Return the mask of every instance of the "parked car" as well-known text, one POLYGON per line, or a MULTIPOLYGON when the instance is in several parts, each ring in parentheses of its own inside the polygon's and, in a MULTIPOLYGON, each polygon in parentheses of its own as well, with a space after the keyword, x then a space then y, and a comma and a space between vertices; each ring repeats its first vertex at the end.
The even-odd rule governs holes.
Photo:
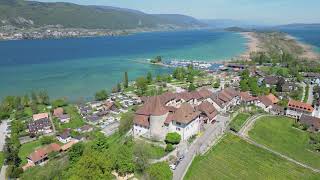
POLYGON ((169 166, 171 170, 175 170, 177 165, 173 164, 170 164, 169 166))

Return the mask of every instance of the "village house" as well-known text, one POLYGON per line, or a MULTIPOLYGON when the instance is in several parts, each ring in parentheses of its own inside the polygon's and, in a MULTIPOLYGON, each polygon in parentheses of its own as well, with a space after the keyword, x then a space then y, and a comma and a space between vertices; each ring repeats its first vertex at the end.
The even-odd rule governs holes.
POLYGON ((85 125, 77 129, 78 132, 83 133, 91 132, 93 129, 93 127, 89 125, 85 125))
POLYGON ((240 92, 240 96, 241 102, 245 105, 253 105, 257 103, 258 99, 259 98, 250 95, 249 92, 240 92))
POLYGON ((33 119, 28 125, 28 129, 30 134, 47 134, 52 132, 52 124, 49 118, 49 114, 47 113, 40 113, 42 114, 37 114, 33 115, 33 119))
POLYGON ((209 102, 214 105, 215 109, 216 109, 220 112, 224 112, 225 113, 231 109, 233 107, 240 104, 240 93, 234 89, 229 87, 211 95, 210 99, 208 99, 209 102))
POLYGON ((281 77, 275 76, 266 76, 263 81, 264 81, 264 82, 268 88, 270 87, 277 86, 279 82, 285 82, 285 79, 281 77))
POLYGON ((55 109, 54 108, 53 115, 53 116, 58 117, 59 117, 64 114, 64 109, 60 107, 55 109))
POLYGON ((176 132, 180 134, 183 140, 186 140, 199 132, 201 123, 207 123, 214 122, 217 112, 213 105, 205 99, 209 99, 212 93, 208 90, 202 89, 200 91, 176 93, 168 92, 158 96, 146 97, 141 98, 144 103, 142 107, 137 110, 134 119, 134 129, 133 127, 134 136, 142 136, 153 139, 163 140, 168 132, 176 132))
POLYGON ((258 97, 258 100, 255 105, 258 107, 262 108, 264 111, 269 112, 270 112, 273 106, 279 102, 279 99, 271 93, 269 95, 261 96, 258 97))
POLYGON ((71 136, 71 129, 65 129, 63 132, 58 134, 57 137, 57 138, 60 142, 65 144, 71 141, 72 137, 71 136))
POLYGON ((28 163, 29 164, 34 165, 32 166, 40 164, 48 160, 48 155, 53 152, 59 152, 61 148, 60 147, 58 144, 54 143, 51 144, 46 146, 38 149, 33 152, 27 157, 28 163))
POLYGON ((315 117, 303 114, 302 114, 301 118, 299 120, 300 123, 305 125, 307 126, 309 131, 314 132, 319 132, 320 130, 320 118, 315 117))
POLYGON ((69 123, 71 118, 70 117, 68 114, 63 114, 58 117, 58 118, 61 123, 69 123))
POLYGON ((300 118, 303 114, 311 116, 313 113, 314 109, 311 104, 305 103, 298 101, 293 100, 289 100, 288 105, 286 112, 286 114, 289 118, 290 117, 297 119, 301 119, 300 118))

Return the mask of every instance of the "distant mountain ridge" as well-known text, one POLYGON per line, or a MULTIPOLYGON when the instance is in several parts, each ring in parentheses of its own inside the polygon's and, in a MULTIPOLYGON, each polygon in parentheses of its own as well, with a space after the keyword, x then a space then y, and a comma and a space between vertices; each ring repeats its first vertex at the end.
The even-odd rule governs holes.
POLYGON ((289 24, 276 26, 273 28, 281 28, 279 29, 284 28, 297 29, 297 28, 301 29, 302 28, 320 28, 320 23, 313 23, 309 24, 305 23, 292 23, 294 24, 289 24))
POLYGON ((183 15, 171 14, 160 15, 148 14, 135 10, 120 8, 105 6, 87 6, 61 2, 53 3, 48 3, 32 1, 16 0, 0 0, 0 26, 8 26, 8 25, 20 28, 29 27, 37 27, 49 25, 59 25, 68 28, 106 29, 114 30, 144 28, 159 28, 163 27, 176 28, 193 28, 206 26, 205 24, 192 17, 183 15))

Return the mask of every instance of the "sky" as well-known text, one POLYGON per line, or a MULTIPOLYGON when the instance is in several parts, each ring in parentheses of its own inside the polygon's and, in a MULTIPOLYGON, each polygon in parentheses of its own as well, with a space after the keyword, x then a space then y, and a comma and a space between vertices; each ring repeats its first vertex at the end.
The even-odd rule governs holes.
POLYGON ((242 20, 266 24, 278 24, 301 23, 320 23, 320 0, 38 0, 40 1, 53 2, 60 1, 69 2, 86 5, 102 5, 119 7, 140 10, 147 13, 153 13, 157 14, 162 13, 190 15, 199 19, 227 19, 242 20))

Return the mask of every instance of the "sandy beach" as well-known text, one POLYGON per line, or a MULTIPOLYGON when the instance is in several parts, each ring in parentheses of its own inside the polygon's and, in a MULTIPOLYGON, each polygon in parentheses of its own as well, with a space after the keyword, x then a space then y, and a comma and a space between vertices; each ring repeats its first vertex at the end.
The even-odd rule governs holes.
POLYGON ((259 46, 259 41, 254 32, 241 32, 240 34, 246 38, 248 39, 247 46, 247 51, 243 53, 243 54, 239 56, 244 59, 249 59, 250 57, 250 53, 252 52, 256 52, 261 51, 261 48, 259 46))

